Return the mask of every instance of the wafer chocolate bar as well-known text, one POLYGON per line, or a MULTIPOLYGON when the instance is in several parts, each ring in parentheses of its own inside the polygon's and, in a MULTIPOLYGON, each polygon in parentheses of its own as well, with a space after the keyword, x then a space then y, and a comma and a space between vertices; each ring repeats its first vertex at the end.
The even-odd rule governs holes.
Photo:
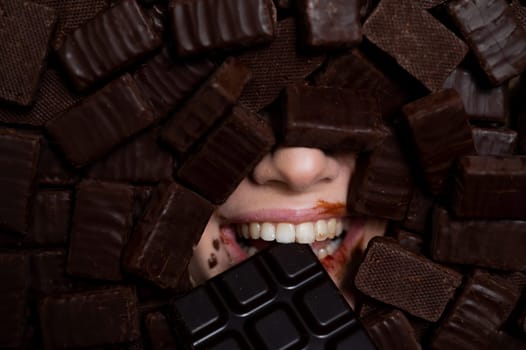
POLYGON ((518 140, 518 135, 516 131, 508 129, 497 129, 473 127, 472 132, 473 139, 476 152, 479 155, 510 156, 516 153, 518 140))
POLYGON ((364 325, 370 337, 379 349, 406 350, 417 350, 421 348, 417 341, 414 329, 402 312, 398 310, 391 311, 373 315, 364 319, 364 325))

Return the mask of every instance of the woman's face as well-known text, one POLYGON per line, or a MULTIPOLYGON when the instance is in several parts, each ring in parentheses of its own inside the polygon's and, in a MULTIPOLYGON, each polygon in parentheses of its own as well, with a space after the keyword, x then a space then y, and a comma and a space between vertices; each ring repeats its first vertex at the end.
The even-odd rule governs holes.
POLYGON ((340 285, 345 273, 345 267, 357 247, 363 247, 372 236, 382 234, 385 226, 380 222, 366 221, 362 219, 351 219, 346 217, 346 206, 348 186, 354 171, 356 157, 353 153, 327 154, 316 148, 282 147, 266 155, 246 178, 239 185, 226 202, 217 208, 210 220, 199 243, 195 248, 194 255, 190 264, 190 274, 193 281, 198 284, 238 263, 260 248, 272 242, 285 243, 297 242, 310 244, 334 280, 340 285))

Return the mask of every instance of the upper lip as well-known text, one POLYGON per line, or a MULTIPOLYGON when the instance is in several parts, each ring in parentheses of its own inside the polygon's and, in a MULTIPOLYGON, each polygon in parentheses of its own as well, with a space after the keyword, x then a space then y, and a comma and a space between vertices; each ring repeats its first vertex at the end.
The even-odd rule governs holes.
POLYGON ((235 217, 223 218, 225 223, 230 224, 234 224, 254 222, 284 222, 296 224, 306 222, 337 217, 343 217, 345 214, 345 208, 337 212, 333 211, 329 212, 319 208, 303 209, 292 209, 288 208, 278 209, 272 208, 274 209, 264 209, 245 213, 235 217))

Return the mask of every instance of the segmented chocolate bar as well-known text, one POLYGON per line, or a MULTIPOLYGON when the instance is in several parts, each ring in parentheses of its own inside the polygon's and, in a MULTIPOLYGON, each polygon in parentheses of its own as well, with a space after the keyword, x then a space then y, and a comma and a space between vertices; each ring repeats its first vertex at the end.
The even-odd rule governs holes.
POLYGON ((126 74, 112 82, 93 95, 83 100, 63 114, 46 123, 46 130, 57 143, 69 161, 74 165, 78 167, 82 166, 101 157, 117 145, 146 127, 153 123, 155 119, 150 107, 143 98, 137 86, 130 75, 126 74))
POLYGON ((161 46, 162 42, 160 34, 156 31, 147 14, 138 4, 136 0, 124 0, 119 2, 114 6, 104 11, 72 32, 66 35, 60 46, 55 50, 62 68, 68 76, 73 85, 79 90, 85 90, 100 80, 104 80, 136 62, 153 50, 161 46))
POLYGON ((56 245, 63 245, 67 243, 69 235, 70 225, 72 210, 72 194, 70 190, 50 189, 43 189, 37 191, 34 197, 31 214, 31 218, 28 231, 27 240, 31 243, 37 245, 49 246, 56 245))
POLYGON ((497 129, 473 127, 472 130, 472 134, 475 148, 478 155, 493 155, 497 156, 501 155, 503 156, 516 154, 518 140, 518 136, 517 132, 509 129, 497 129))
POLYGON ((169 3, 169 15, 172 25, 171 33, 174 40, 177 53, 181 57, 206 53, 212 51, 238 49, 268 43, 273 40, 276 23, 275 9, 272 0, 174 0, 169 3))
POLYGON ((373 315, 363 320, 365 328, 377 347, 381 349, 404 350, 417 350, 421 348, 416 339, 415 331, 407 319, 401 311, 397 310, 396 310, 373 315))

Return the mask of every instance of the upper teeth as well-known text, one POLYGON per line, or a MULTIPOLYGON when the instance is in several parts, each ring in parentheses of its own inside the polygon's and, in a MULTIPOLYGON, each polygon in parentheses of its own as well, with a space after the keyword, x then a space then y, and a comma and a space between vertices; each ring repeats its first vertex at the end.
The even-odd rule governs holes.
POLYGON ((316 241, 322 241, 326 239, 332 239, 342 233, 344 227, 342 219, 333 218, 326 220, 320 220, 295 224, 284 222, 274 223, 276 222, 255 222, 240 224, 236 225, 236 229, 239 235, 247 239, 262 239, 268 241, 276 241, 280 243, 293 243, 293 242, 310 244, 316 241))

